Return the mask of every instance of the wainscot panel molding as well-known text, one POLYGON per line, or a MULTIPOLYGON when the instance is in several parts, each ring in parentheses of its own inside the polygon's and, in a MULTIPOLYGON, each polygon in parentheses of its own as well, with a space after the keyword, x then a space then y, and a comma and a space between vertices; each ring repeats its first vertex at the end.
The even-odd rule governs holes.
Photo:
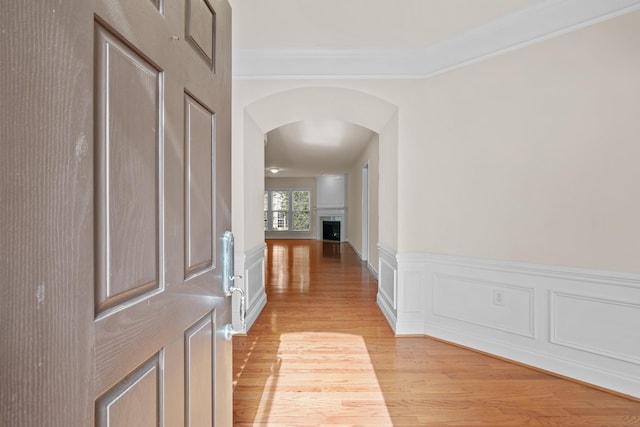
POLYGON ((433 278, 434 288, 433 299, 434 315, 445 317, 499 330, 535 339, 534 317, 535 309, 535 295, 534 288, 517 286, 512 284, 498 282, 480 281, 465 277, 434 273, 433 278), (487 303, 488 297, 492 297, 491 305, 487 303), (506 305, 506 297, 509 293, 509 301, 506 305), (479 305, 478 301, 483 301, 479 305))
POLYGON ((640 275, 632 274, 441 255, 412 253, 397 253, 381 248, 379 304, 397 335, 423 334, 478 350, 621 393, 640 398, 640 279, 640 275))
POLYGON ((397 285, 398 271, 395 250, 378 244, 378 253, 379 257, 378 266, 378 287, 377 302, 392 328, 396 332, 397 325, 398 321, 397 316, 397 285))
MULTIPOLYGON (((243 279, 235 284, 245 291, 246 305, 246 319, 247 331, 249 330, 267 303, 267 299, 265 289, 265 252, 266 244, 262 243, 257 246, 247 251, 243 254, 237 254, 235 262, 236 271, 243 271, 243 279)), ((239 300, 234 293, 233 310, 233 322, 236 329, 240 329, 239 300)))
POLYGON ((640 353, 637 348, 640 337, 639 327, 624 327, 624 325, 636 325, 640 316, 640 305, 617 300, 613 300, 608 297, 602 297, 554 292, 552 290, 551 295, 552 316, 551 321, 551 342, 572 348, 589 352, 607 357, 640 365, 640 353), (581 316, 586 312, 589 316, 581 316))

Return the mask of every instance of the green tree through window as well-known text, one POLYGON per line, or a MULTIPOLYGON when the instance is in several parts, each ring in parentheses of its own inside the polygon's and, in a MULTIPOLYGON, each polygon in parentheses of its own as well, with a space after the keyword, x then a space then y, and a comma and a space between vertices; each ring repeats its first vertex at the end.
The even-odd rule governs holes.
POLYGON ((267 190, 264 194, 264 227, 265 231, 310 231, 311 219, 311 202, 310 191, 306 190, 299 190, 281 189, 279 190, 267 190))
POLYGON ((292 191, 293 201, 293 231, 310 231, 310 191, 292 191))

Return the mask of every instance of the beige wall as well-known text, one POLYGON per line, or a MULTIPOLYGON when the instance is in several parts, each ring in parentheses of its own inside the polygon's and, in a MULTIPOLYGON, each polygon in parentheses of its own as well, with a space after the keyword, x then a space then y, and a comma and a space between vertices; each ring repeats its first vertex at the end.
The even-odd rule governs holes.
POLYGON ((375 134, 363 152, 352 165, 347 174, 347 214, 348 234, 347 239, 359 254, 363 254, 363 244, 362 239, 363 235, 362 218, 362 170, 365 164, 368 164, 369 176, 369 226, 368 262, 377 272, 378 264, 377 246, 378 238, 378 172, 379 136, 375 134))
POLYGON ((237 114, 233 113, 232 181, 232 213, 233 231, 235 238, 235 248, 238 253, 243 253, 264 243, 263 216, 264 164, 264 133, 250 116, 242 112, 237 114))
POLYGON ((400 238, 402 250, 452 254, 506 260, 631 272, 640 272, 640 197, 637 189, 640 177, 640 14, 636 12, 418 83, 424 97, 421 107, 408 111, 406 149, 400 149, 401 175, 400 238))
MULTIPOLYGON (((294 89, 300 90, 302 108, 319 118, 326 118, 327 112, 308 102, 304 105, 304 89, 315 99, 323 93, 338 88, 369 95, 392 107, 383 111, 364 105, 354 122, 373 129, 380 134, 380 224, 380 243, 399 252, 439 253, 640 273, 640 199, 635 188, 640 180, 640 119, 640 12, 635 12, 427 79, 379 80, 234 80, 234 115, 249 111, 263 133, 270 130, 266 122, 275 123, 304 118, 301 113, 275 119, 280 106, 258 101, 294 89), (367 126, 374 114, 386 115, 382 127, 367 126)), ((338 90, 331 102, 338 114, 351 108, 338 90)), ((242 136, 243 129, 234 128, 234 144, 254 144, 242 136)), ((263 181, 249 181, 245 175, 244 188, 251 191, 263 181)), ((262 237, 246 234, 247 244, 262 237)), ((244 152, 258 149, 245 145, 244 152)))

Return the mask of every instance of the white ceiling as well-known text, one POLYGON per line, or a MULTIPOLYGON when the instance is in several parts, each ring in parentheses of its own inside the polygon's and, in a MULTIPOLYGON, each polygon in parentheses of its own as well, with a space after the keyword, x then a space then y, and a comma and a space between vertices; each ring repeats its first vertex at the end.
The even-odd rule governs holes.
MULTIPOLYGON (((230 0, 233 10, 234 78, 285 78, 342 77, 352 78, 427 77, 467 63, 539 41, 640 7, 640 0, 230 0)), ((372 135, 370 131, 352 124, 322 121, 306 121, 291 124, 270 132, 265 149, 266 167, 277 167, 283 170, 276 175, 264 170, 266 176, 317 176, 326 173, 342 173, 361 152, 372 135)))
POLYGON ((298 177, 319 176, 325 174, 337 174, 344 173, 358 156, 365 148, 375 134, 370 130, 355 124, 332 120, 305 120, 277 128, 267 134, 265 150, 265 176, 276 177, 298 177), (274 174, 268 170, 275 167, 280 170, 274 174))

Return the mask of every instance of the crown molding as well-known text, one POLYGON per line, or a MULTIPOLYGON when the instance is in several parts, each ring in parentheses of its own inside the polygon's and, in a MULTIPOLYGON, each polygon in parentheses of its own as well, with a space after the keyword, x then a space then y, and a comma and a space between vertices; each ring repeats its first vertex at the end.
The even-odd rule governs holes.
POLYGON ((304 78, 424 78, 523 47, 640 9, 640 0, 542 0, 526 8, 504 16, 445 40, 424 48, 346 49, 233 49, 233 78, 304 78))

